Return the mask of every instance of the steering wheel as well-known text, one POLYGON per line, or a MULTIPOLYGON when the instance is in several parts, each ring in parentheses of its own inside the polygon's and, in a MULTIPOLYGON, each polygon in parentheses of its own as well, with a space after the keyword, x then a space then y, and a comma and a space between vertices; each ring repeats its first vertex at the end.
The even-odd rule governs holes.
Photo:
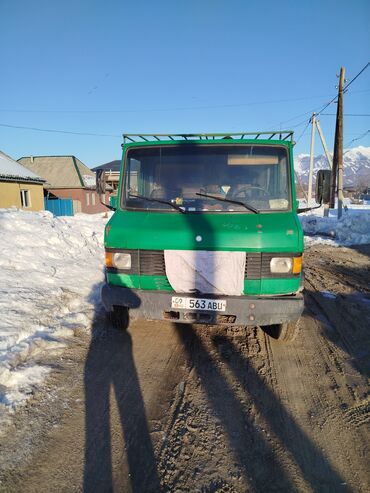
POLYGON ((258 199, 263 200, 267 200, 270 196, 269 192, 264 188, 259 186, 239 185, 237 189, 233 192, 230 194, 230 198, 237 200, 238 199, 246 199, 251 197, 251 195, 256 195, 252 192, 254 190, 258 191, 258 199))

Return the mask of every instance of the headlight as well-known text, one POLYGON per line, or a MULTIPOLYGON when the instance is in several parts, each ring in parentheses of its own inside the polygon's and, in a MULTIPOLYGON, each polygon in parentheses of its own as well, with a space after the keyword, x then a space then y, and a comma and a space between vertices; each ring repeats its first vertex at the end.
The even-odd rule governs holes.
POLYGON ((293 265, 293 261, 292 258, 284 257, 276 257, 271 259, 270 264, 270 269, 271 273, 283 274, 292 272, 293 265))
POLYGON ((112 253, 114 252, 106 252, 106 267, 114 268, 118 269, 129 270, 131 269, 131 254, 127 253, 119 252, 112 253))

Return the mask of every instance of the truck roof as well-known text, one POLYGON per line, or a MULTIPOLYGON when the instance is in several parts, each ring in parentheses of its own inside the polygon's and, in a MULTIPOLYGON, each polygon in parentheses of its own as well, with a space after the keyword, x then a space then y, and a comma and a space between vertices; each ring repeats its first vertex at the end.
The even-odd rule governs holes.
POLYGON ((135 142, 135 143, 146 142, 182 141, 205 140, 203 141, 230 139, 252 141, 250 140, 277 141, 285 141, 294 145, 293 136, 294 132, 290 130, 278 130, 280 131, 257 132, 222 133, 202 133, 180 134, 123 134, 123 144, 135 142))

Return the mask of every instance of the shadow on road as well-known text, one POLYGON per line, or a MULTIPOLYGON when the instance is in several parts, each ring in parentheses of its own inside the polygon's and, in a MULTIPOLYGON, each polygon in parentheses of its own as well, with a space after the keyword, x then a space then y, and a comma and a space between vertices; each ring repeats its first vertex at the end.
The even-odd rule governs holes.
MULTIPOLYGON (((295 486, 283 467, 284 461, 272 447, 269 436, 254 422, 252 417, 218 367, 194 329, 189 325, 177 325, 175 327, 183 343, 190 362, 194 366, 203 388, 215 414, 220 420, 235 458, 245 477, 251 483, 253 491, 297 491, 295 486)), ((308 484, 316 491, 349 491, 340 475, 329 463, 322 453, 309 439, 281 403, 277 396, 269 389, 253 367, 238 351, 227 337, 216 336, 212 340, 217 353, 216 357, 226 363, 245 392, 250 405, 254 406, 280 444, 282 450, 286 450, 308 484)))
POLYGON ((370 317, 370 299, 369 294, 356 293, 350 294, 341 294, 337 295, 327 292, 322 292, 314 290, 309 286, 305 286, 305 296, 306 314, 318 320, 322 328, 324 336, 343 351, 347 353, 349 357, 347 361, 358 373, 368 378, 370 375, 370 336, 368 328, 370 317))
POLYGON ((121 487, 126 483, 133 492, 157 492, 161 491, 156 465, 156 461, 147 422, 143 398, 133 357, 131 336, 128 331, 108 328, 105 317, 101 314, 96 314, 93 324, 91 344, 87 356, 84 375, 86 416, 85 431, 85 463, 83 492, 113 492, 114 486, 112 459, 115 461, 115 475, 121 487), (113 395, 115 399, 125 443, 120 444, 119 449, 112 458, 113 432, 111 401, 113 395))
POLYGON ((233 344, 225 337, 214 337, 213 343, 223 361, 227 363, 230 369, 245 391, 253 401, 258 413, 263 417, 270 429, 282 446, 289 454, 300 470, 307 483, 311 485, 314 491, 337 491, 340 486, 342 491, 350 491, 345 485, 345 481, 329 462, 323 454, 303 431, 272 390, 265 385, 262 379, 247 359, 243 357, 233 344))

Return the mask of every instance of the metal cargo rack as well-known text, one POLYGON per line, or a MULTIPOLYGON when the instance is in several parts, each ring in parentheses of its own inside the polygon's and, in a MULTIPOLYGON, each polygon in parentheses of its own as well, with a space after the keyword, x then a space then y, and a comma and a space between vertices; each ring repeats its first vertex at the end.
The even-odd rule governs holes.
POLYGON ((258 132, 223 133, 201 134, 194 133, 190 134, 123 134, 123 143, 132 142, 150 142, 171 140, 175 141, 204 140, 227 139, 248 140, 272 140, 289 141, 294 145, 293 135, 293 131, 289 130, 278 130, 280 131, 258 132))

